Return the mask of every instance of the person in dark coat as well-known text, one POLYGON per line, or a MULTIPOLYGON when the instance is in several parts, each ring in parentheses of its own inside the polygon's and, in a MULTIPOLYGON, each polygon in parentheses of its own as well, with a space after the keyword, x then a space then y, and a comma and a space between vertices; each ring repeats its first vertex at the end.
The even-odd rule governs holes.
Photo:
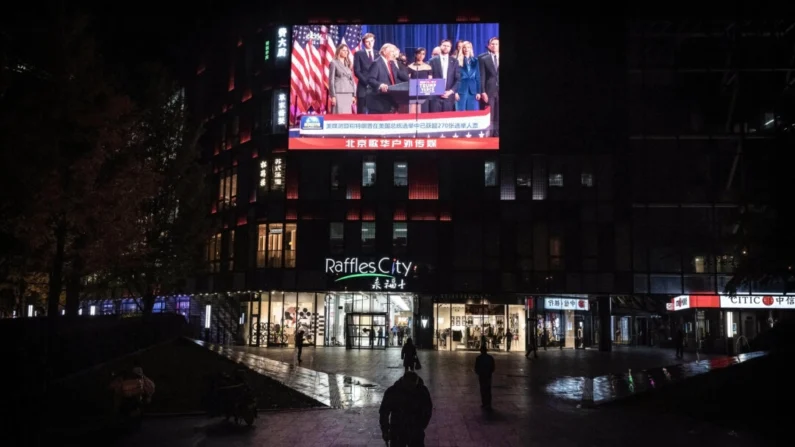
POLYGON ((491 355, 487 354, 487 350, 485 346, 481 346, 480 354, 476 359, 474 371, 478 376, 482 403, 481 407, 488 409, 491 409, 491 403, 492 397, 491 393, 492 375, 495 370, 495 363, 494 359, 491 355))
POLYGON ((683 358, 684 338, 684 334, 681 328, 677 330, 674 339, 676 349, 676 358, 683 358))
POLYGON ((295 342, 297 353, 297 359, 300 364, 302 361, 301 357, 304 340, 304 334, 303 330, 298 330, 295 337, 295 342))
POLYGON ((414 371, 415 367, 415 362, 417 358, 417 351, 414 345, 411 337, 409 337, 406 342, 401 351, 401 357, 405 370, 404 372, 414 371))
POLYGON ((505 335, 506 341, 506 352, 510 352, 511 345, 513 340, 513 333, 508 329, 505 335))
POLYGON ((379 411, 379 419, 383 440, 389 442, 389 447, 424 447, 425 430, 429 424, 432 416, 432 401, 429 392, 422 379, 414 372, 410 371, 405 373, 403 377, 386 390, 379 411))

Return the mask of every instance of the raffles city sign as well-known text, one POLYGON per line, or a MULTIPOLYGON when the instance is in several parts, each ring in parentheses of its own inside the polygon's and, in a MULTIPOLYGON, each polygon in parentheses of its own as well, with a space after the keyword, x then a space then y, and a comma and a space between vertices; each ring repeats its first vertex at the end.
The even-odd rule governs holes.
POLYGON ((325 258, 325 273, 336 275, 344 275, 334 280, 340 282, 353 279, 367 278, 371 280, 370 290, 403 290, 407 287, 406 280, 414 267, 412 262, 405 262, 395 258, 384 257, 376 261, 364 261, 357 258, 347 258, 341 259, 325 258))

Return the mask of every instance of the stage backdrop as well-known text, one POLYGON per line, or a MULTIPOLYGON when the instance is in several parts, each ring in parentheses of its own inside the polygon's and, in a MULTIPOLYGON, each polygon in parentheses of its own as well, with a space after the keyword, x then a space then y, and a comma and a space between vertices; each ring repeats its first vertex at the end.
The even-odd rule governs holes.
POLYGON ((489 39, 499 36, 499 24, 354 25, 295 25, 292 29, 290 107, 289 112, 289 150, 417 150, 452 149, 495 150, 499 148, 498 130, 498 66, 488 52, 489 39), (402 65, 393 65, 396 73, 381 72, 366 69, 368 80, 352 75, 354 97, 365 98, 366 105, 381 104, 379 108, 362 107, 361 100, 356 101, 340 92, 336 105, 332 104, 330 89, 347 90, 345 67, 353 74, 357 52, 363 49, 362 36, 368 33, 375 34, 374 50, 378 63, 378 52, 384 43, 392 43, 406 56, 408 64, 414 61, 414 48, 422 47, 427 50, 424 63, 434 66, 432 52, 442 39, 452 40, 451 56, 456 52, 455 43, 460 40, 471 42, 473 59, 463 68, 456 59, 449 58, 456 69, 448 68, 448 80, 443 79, 440 69, 427 71, 409 82, 404 75, 417 73, 402 65), (331 66, 342 44, 350 49, 347 59, 349 64, 342 63, 343 70, 331 66), (387 94, 371 88, 365 93, 358 83, 371 84, 382 81, 392 86, 387 94), (446 89, 459 93, 458 98, 443 103, 439 95, 446 89), (480 90, 488 78, 491 82, 491 96, 487 103, 480 90))

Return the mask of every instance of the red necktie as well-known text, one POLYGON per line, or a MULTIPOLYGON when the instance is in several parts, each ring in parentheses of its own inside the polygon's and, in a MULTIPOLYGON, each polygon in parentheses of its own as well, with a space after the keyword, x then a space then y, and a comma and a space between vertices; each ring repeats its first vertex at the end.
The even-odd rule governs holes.
POLYGON ((393 76, 392 66, 390 62, 387 62, 387 64, 389 72, 389 76, 391 84, 394 85, 395 83, 394 74, 393 76))

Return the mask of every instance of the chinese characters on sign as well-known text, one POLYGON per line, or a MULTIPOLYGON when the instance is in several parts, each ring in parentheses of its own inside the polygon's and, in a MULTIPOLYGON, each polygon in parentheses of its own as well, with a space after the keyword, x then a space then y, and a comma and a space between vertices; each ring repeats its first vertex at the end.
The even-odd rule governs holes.
POLYGON ((380 148, 426 148, 433 149, 437 147, 437 139, 418 139, 345 139, 345 148, 371 148, 375 149, 380 148))
POLYGON ((285 126, 287 122, 287 115, 286 117, 287 109, 287 105, 286 94, 283 92, 279 92, 277 100, 277 119, 276 121, 278 126, 285 126))
POLYGON ((674 298, 673 302, 675 311, 686 309, 690 308, 690 297, 686 295, 684 296, 678 296, 674 298))
POLYGON ((371 290, 404 290, 405 285, 405 281, 401 279, 399 283, 397 281, 394 277, 385 279, 382 282, 381 278, 376 277, 372 285, 371 286, 371 290))
POLYGON ((270 59, 270 40, 266 40, 268 41, 265 41, 264 52, 264 60, 267 61, 270 59))
POLYGON ((287 35, 288 32, 287 27, 279 27, 277 31, 276 55, 276 59, 285 59, 287 56, 287 50, 288 46, 287 35))
POLYGON ((545 308, 548 310, 564 310, 587 311, 589 310, 589 302, 587 299, 573 298, 545 298, 545 308))
POLYGON ((260 187, 264 187, 263 188, 267 187, 268 171, 267 173, 268 166, 268 162, 264 160, 260 162, 260 187))
POLYGON ((272 186, 272 189, 277 190, 281 190, 283 187, 284 176, 283 165, 283 160, 280 158, 275 158, 273 161, 272 186))
POLYGON ((795 296, 774 296, 770 295, 766 296, 730 296, 720 295, 720 308, 750 309, 795 309, 795 296))

